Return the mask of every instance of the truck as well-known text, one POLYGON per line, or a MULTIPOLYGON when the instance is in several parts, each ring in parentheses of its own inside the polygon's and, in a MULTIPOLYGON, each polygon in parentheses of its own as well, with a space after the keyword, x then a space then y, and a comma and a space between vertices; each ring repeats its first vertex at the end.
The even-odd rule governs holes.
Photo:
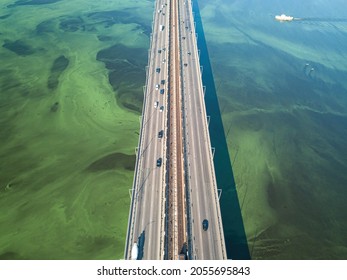
POLYGON ((133 244, 133 246, 131 252, 131 260, 137 260, 138 256, 138 246, 136 242, 133 244))
POLYGON ((164 25, 159 25, 160 32, 161 31, 165 30, 164 29, 164 25))

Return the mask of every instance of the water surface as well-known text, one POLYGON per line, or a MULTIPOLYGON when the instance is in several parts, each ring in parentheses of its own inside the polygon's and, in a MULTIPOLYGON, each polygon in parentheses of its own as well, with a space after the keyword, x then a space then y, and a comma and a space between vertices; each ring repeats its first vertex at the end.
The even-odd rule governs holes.
POLYGON ((345 48, 347 44, 347 23, 344 11, 345 1, 294 1, 286 2, 273 0, 259 1, 220 0, 215 2, 200 0, 199 5, 227 141, 245 230, 252 259, 347 259, 347 210, 345 202, 347 198, 347 92, 347 64, 345 48), (283 13, 306 20, 280 23, 274 20, 274 15, 283 13))

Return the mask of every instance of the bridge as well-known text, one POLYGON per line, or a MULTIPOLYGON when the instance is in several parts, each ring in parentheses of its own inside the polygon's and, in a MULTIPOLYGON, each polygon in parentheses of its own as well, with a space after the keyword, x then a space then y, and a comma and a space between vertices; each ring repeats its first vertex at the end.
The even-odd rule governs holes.
POLYGON ((144 89, 144 98, 138 147, 136 151, 136 160, 125 249, 125 259, 135 259, 131 256, 134 243, 137 250, 136 259, 164 260, 189 259, 207 260, 212 259, 226 259, 226 253, 219 201, 213 162, 213 151, 211 147, 204 98, 204 89, 201 78, 202 70, 200 66, 192 7, 192 3, 187 0, 156 0, 146 72, 146 85, 144 89), (204 219, 206 224, 202 226, 204 219))

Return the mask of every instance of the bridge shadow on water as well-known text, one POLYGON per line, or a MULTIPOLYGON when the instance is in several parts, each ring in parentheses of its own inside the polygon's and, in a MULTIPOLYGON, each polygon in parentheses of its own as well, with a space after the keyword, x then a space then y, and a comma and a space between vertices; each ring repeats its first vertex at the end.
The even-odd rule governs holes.
POLYGON ((198 47, 201 51, 200 58, 200 62, 203 67, 203 72, 202 79, 206 89, 205 100, 207 113, 210 117, 209 131, 210 131, 211 144, 215 149, 214 161, 216 177, 218 188, 222 188, 222 193, 220 201, 227 254, 228 259, 250 259, 250 255, 243 223, 240 206, 238 198, 230 159, 224 130, 217 96, 210 62, 202 23, 197 0, 193 0, 193 4, 194 18, 196 22, 196 31, 198 34, 198 47))

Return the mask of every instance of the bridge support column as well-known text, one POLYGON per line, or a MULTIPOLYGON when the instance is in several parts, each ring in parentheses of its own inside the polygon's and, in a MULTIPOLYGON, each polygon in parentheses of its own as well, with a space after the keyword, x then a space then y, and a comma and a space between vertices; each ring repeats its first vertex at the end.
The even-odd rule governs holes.
POLYGON ((147 62, 149 66, 151 59, 151 49, 152 48, 148 49, 148 62, 147 62))
POLYGON ((147 66, 149 65, 145 66, 145 70, 146 76, 148 79, 149 73, 149 66, 147 66))
POLYGON ((129 195, 131 199, 132 197, 132 195, 133 189, 129 189, 128 192, 129 190, 129 195))
POLYGON ((218 199, 219 201, 222 194, 222 189, 219 189, 217 190, 218 194, 218 199))

